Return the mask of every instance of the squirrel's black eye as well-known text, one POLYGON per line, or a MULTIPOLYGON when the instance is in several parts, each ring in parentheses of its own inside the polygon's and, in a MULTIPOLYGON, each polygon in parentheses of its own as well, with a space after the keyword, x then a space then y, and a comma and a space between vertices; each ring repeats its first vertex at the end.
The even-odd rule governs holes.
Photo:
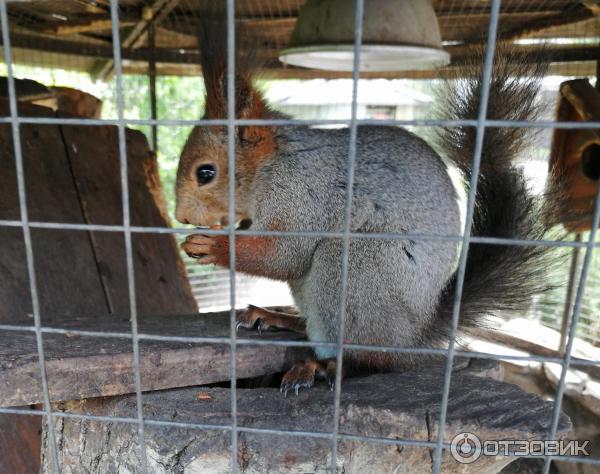
POLYGON ((199 185, 204 185, 208 183, 213 180, 216 175, 216 170, 214 166, 209 164, 205 164, 200 166, 196 170, 196 178, 199 185))

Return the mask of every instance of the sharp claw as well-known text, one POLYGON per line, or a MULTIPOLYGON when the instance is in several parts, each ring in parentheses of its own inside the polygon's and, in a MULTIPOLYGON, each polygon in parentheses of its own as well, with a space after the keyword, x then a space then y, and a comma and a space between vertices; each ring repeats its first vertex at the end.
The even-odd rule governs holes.
POLYGON ((299 384, 296 384, 294 388, 295 388, 295 395, 298 396, 299 392, 299 388, 300 388, 299 384))

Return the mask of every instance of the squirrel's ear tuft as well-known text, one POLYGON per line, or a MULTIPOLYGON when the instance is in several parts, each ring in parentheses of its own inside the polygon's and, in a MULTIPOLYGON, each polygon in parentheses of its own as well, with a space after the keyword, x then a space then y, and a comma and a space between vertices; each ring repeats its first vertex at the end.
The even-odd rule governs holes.
POLYGON ((200 27, 198 36, 201 68, 206 92, 205 101, 205 117, 210 119, 225 118, 227 110, 227 48, 226 23, 222 18, 208 17, 200 21, 200 27))
MULTIPOLYGON (((202 72, 204 79, 206 91, 205 119, 227 119, 228 108, 227 25, 223 18, 224 14, 216 17, 206 18, 202 21, 199 36, 199 44, 202 72)), ((274 114, 269 108, 263 99, 260 93, 253 85, 253 77, 260 67, 256 59, 256 47, 246 42, 237 41, 236 48, 235 81, 235 114, 237 119, 265 119, 274 118, 274 114)), ((256 164, 276 150, 276 142, 273 127, 258 125, 236 127, 246 165, 256 164)), ((238 40, 241 36, 238 29, 235 34, 238 40)))
MULTIPOLYGON (((206 100, 205 117, 209 119, 223 119, 227 117, 228 105, 227 23, 219 16, 204 19, 200 24, 199 39, 199 45, 201 65, 206 91, 206 100)), ((235 99, 236 118, 249 119, 269 118, 269 110, 262 98, 261 94, 253 87, 252 80, 255 74, 260 68, 256 60, 256 48, 246 42, 239 41, 240 33, 237 27, 236 38, 235 91, 235 99)))

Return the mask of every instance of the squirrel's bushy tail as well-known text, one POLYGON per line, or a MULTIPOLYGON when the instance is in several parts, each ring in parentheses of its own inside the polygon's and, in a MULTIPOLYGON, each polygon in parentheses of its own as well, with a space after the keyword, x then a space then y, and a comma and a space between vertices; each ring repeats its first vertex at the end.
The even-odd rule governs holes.
MULTIPOLYGON (((471 235, 480 236, 534 240, 543 238, 548 229, 546 214, 551 206, 552 197, 546 198, 532 195, 521 170, 516 167, 514 161, 531 139, 530 128, 506 127, 485 128, 471 235)), ((482 316, 493 314, 500 310, 516 310, 526 308, 532 296, 548 289, 548 253, 553 249, 543 246, 503 245, 470 243, 460 311, 460 326, 466 327, 480 324, 482 316)), ((498 43, 490 86, 487 119, 528 121, 537 116, 536 96, 546 68, 540 57, 525 57, 518 54, 509 46, 498 43)), ((477 118, 483 84, 482 75, 484 50, 472 54, 472 59, 460 71, 456 80, 448 82, 440 101, 442 117, 451 119, 464 120, 477 118)), ((456 165, 462 173, 468 186, 475 149, 476 127, 454 127, 441 130, 437 137, 440 151, 456 165)), ((457 277, 456 273, 448 284, 439 304, 439 317, 448 324, 441 324, 447 331, 451 322, 457 277)))

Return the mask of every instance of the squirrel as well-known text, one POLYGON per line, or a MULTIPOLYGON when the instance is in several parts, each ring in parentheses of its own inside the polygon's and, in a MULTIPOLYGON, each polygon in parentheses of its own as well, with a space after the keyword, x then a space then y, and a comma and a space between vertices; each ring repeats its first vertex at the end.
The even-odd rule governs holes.
MULTIPOLYGON (((236 125, 235 150, 235 217, 253 231, 344 232, 350 129, 320 129, 303 126, 236 125)), ((457 274, 458 241, 445 239, 405 238, 352 238, 349 247, 344 341, 360 344, 409 348, 441 348, 449 341, 457 274)), ((416 135, 398 126, 357 126, 355 170, 350 229, 352 233, 386 233, 437 236, 461 236, 462 229, 458 195, 446 165, 434 148, 416 135)), ((235 271, 287 282, 300 317, 251 306, 238 316, 238 327, 276 327, 305 332, 311 342, 337 342, 342 265, 342 239, 306 236, 261 236, 235 235, 235 271)), ((542 238, 551 225, 543 217, 551 202, 531 194, 524 176, 513 160, 529 142, 528 129, 512 127, 485 128, 471 235, 534 240, 542 238)), ((534 295, 547 289, 546 266, 548 247, 470 243, 460 309, 460 328, 477 325, 483 316, 509 309, 522 309, 534 295)), ((176 188, 176 218, 181 222, 203 227, 226 222, 228 207, 227 127, 221 126, 195 126, 180 156, 176 188)), ((543 66, 499 43, 495 55, 486 116, 491 119, 530 120, 537 115, 535 98, 544 70, 543 66)), ((483 55, 477 53, 457 72, 458 81, 450 82, 439 103, 445 118, 459 120, 476 119, 482 86, 483 55)), ((206 119, 226 118, 227 94, 225 41, 215 40, 213 30, 211 42, 201 40, 202 66, 206 89, 206 119)), ((469 183, 477 133, 474 126, 445 127, 437 133, 438 147, 469 183)), ((283 117, 269 107, 252 83, 253 71, 238 57, 236 67, 235 90, 236 117, 242 119, 275 119, 283 117)), ((299 361, 282 377, 281 391, 311 387, 318 376, 334 382, 336 349, 315 348, 316 359, 299 361)), ((427 360, 429 356, 411 353, 344 350, 344 369, 375 371, 397 370, 427 360)), ((189 235, 181 247, 201 264, 229 265, 229 236, 197 234, 189 235)))

